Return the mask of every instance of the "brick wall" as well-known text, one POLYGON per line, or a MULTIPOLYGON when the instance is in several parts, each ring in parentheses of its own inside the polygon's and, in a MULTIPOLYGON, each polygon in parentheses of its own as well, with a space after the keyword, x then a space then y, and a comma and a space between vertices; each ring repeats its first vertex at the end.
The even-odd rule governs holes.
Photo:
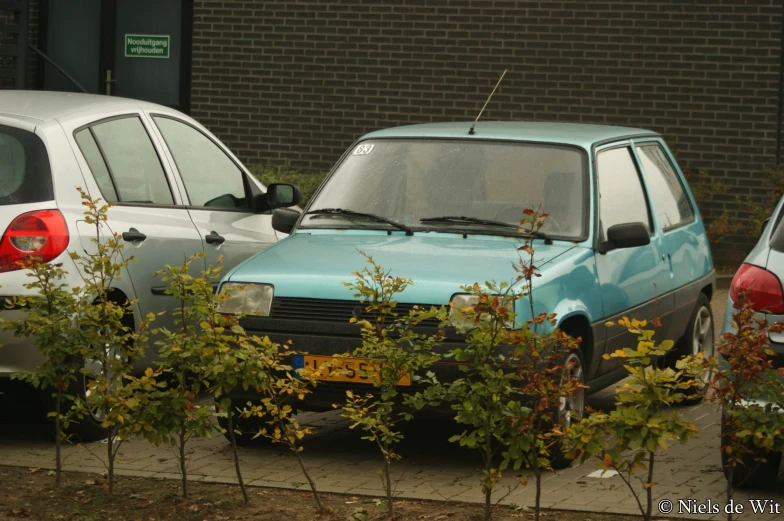
MULTIPOLYGON (((767 193, 761 172, 775 163, 782 4, 772 0, 627 0, 610 2, 454 0, 357 0, 217 1, 195 0, 192 113, 222 138, 247 162, 269 164, 288 162, 303 169, 326 170, 357 135, 381 127, 423 122, 473 119, 504 67, 510 70, 485 114, 486 119, 525 119, 606 123, 653 128, 667 136, 682 165, 705 170, 724 181, 733 195, 718 195, 703 211, 717 212, 725 207, 734 210, 735 193, 761 200, 767 193)), ((735 261, 748 251, 749 238, 735 237, 716 256, 735 261)))
POLYGON ((38 32, 38 0, 19 0, 15 2, 6 2, 0 5, 0 46, 4 47, 4 52, 0 53, 0 68, 4 73, 0 79, 0 89, 29 88, 35 88, 35 74, 37 61, 31 56, 33 52, 27 51, 26 42, 36 43, 38 32), (21 84, 17 83, 15 72, 19 62, 23 61, 24 73, 21 84), (27 40, 20 42, 20 38, 24 38, 25 34, 19 32, 22 27, 26 27, 27 40), (21 42, 23 55, 15 56, 21 42), (14 56, 8 52, 13 50, 14 56), (27 19, 27 25, 23 24, 27 19))
MULTIPOLYGON (((29 28, 28 41, 35 46, 39 46, 39 20, 40 4, 39 0, 28 0, 29 4, 29 28)), ((38 55, 32 51, 28 50, 27 57, 27 81, 29 89, 33 89, 38 85, 39 81, 38 75, 39 59, 38 55)))

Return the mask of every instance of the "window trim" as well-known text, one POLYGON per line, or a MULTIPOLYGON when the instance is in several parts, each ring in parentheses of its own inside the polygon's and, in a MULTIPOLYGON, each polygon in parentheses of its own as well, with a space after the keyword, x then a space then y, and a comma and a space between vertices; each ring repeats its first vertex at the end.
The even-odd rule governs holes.
POLYGON ((91 127, 87 127, 74 132, 74 139, 93 177, 99 190, 105 201, 114 204, 120 204, 120 193, 110 168, 104 152, 91 127), (106 168, 111 183, 114 190, 117 201, 109 201, 103 192, 89 161, 77 138, 77 135, 84 131, 87 131, 93 141, 106 168))
MULTIPOLYGON (((682 173, 676 168, 666 150, 658 140, 633 141, 633 144, 635 157, 638 157, 637 147, 653 146, 658 147, 663 154, 670 167, 675 174, 682 191, 684 194, 691 210, 691 217, 676 224, 665 227, 661 227, 662 233, 667 233, 673 230, 692 224, 696 221, 696 211, 694 206, 684 184, 682 173)), ((642 166, 641 160, 640 165, 646 184, 648 183, 648 174, 642 166)))
POLYGON ((598 250, 600 245, 607 241, 602 229, 601 220, 601 208, 600 195, 601 191, 598 168, 598 159, 600 154, 609 151, 622 148, 626 148, 630 154, 629 155, 635 168, 642 192, 647 208, 648 219, 650 224, 649 237, 653 237, 656 233, 656 226, 657 222, 653 218, 649 194, 648 195, 647 187, 636 153, 633 149, 633 141, 629 140, 622 143, 613 144, 596 150, 594 157, 594 177, 596 181, 596 234, 595 249, 598 250))
POLYGON ((217 143, 212 138, 197 127, 186 121, 171 115, 154 112, 148 113, 152 122, 162 139, 173 162, 189 203, 185 205, 188 209, 199 210, 218 211, 240 213, 254 213, 253 196, 248 176, 244 168, 240 165, 217 143), (175 121, 191 128, 199 133, 220 150, 224 155, 237 169, 242 177, 243 189, 245 193, 245 197, 249 202, 249 207, 244 209, 236 208, 220 208, 191 204, 191 196, 181 171, 180 166, 164 133, 158 125, 156 121, 158 117, 175 121))
MULTIPOLYGON (((119 201, 111 203, 115 206, 144 207, 167 207, 182 208, 184 205, 178 204, 173 192, 170 180, 163 162, 147 127, 140 113, 134 112, 130 113, 112 116, 90 122, 75 129, 72 133, 72 137, 84 159, 90 171, 93 181, 97 183, 95 180, 95 174, 92 169, 76 139, 76 134, 85 129, 89 129, 97 145, 116 191, 118 199, 122 198, 115 181, 113 172, 100 142, 95 135, 92 128, 98 125, 122 119, 135 118, 139 121, 148 138, 159 164, 171 196, 172 204, 144 203, 131 203, 119 201)), ((99 193, 103 194, 98 186, 99 193)))

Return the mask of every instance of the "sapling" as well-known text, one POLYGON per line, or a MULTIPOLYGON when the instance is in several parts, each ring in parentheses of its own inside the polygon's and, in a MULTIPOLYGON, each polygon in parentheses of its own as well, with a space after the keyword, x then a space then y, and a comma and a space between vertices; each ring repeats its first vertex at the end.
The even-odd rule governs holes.
MULTIPOLYGON (((398 315, 396 297, 414 283, 409 279, 393 276, 369 256, 363 254, 368 265, 354 274, 355 281, 343 284, 354 291, 354 296, 362 303, 366 318, 351 318, 361 327, 362 345, 356 348, 351 355, 352 371, 357 371, 374 389, 361 395, 348 391, 345 403, 333 405, 342 408, 342 416, 351 421, 350 429, 359 428, 367 434, 361 438, 376 443, 385 461, 381 474, 386 496, 387 512, 390 517, 394 516, 391 464, 401 457, 393 447, 404 438, 398 424, 412 418, 411 408, 418 399, 416 395, 405 393, 401 388, 433 380, 427 369, 441 358, 436 349, 442 342, 443 332, 439 330, 432 334, 417 332, 414 328, 428 320, 442 322, 446 314, 444 309, 425 310, 416 307, 406 314, 398 315), (410 407, 401 410, 399 402, 410 407)), ((343 358, 344 368, 347 359, 343 358)))
POLYGON ((321 500, 316 484, 302 458, 303 447, 301 442, 306 435, 312 434, 312 429, 299 425, 292 403, 305 397, 317 383, 317 372, 305 367, 294 370, 289 361, 294 354, 290 349, 288 344, 276 344, 267 337, 252 336, 247 339, 255 349, 258 368, 258 377, 255 381, 255 390, 261 397, 260 402, 255 404, 251 403, 240 412, 243 418, 252 418, 263 421, 269 428, 262 428, 256 433, 256 437, 263 437, 285 446, 294 453, 311 490, 319 515, 326 513, 326 509, 321 500))
POLYGON ((74 327, 73 314, 78 307, 77 300, 83 297, 76 288, 69 288, 63 281, 66 275, 62 265, 44 262, 39 257, 24 260, 20 267, 25 269, 32 280, 23 286, 36 294, 32 296, 16 297, 12 303, 13 308, 24 309, 24 314, 14 320, 0 321, 2 328, 20 337, 32 337, 37 349, 45 360, 33 371, 14 374, 13 378, 27 382, 37 388, 51 392, 54 399, 54 411, 47 414, 54 419, 55 433, 55 482, 58 489, 61 483, 62 465, 61 448, 70 420, 64 409, 68 391, 79 378, 82 365, 79 355, 82 347, 81 329, 74 327))
POLYGON ((509 348, 524 333, 514 329, 514 307, 521 293, 510 291, 510 283, 489 281, 482 287, 477 283, 463 288, 471 305, 459 307, 453 305, 452 320, 459 332, 465 334, 465 344, 452 349, 450 353, 458 364, 463 376, 448 384, 443 384, 443 398, 450 402, 457 422, 469 427, 461 433, 453 436, 448 440, 478 451, 483 461, 483 469, 480 484, 485 497, 484 506, 484 520, 490 520, 492 515, 492 490, 511 461, 505 457, 499 466, 495 466, 496 455, 500 449, 508 455, 519 455, 523 450, 523 436, 512 419, 525 417, 531 410, 522 400, 517 391, 523 383, 521 375, 513 369, 519 365, 514 350, 509 348))
POLYGON ((673 341, 665 340, 657 345, 654 339, 654 330, 645 328, 648 322, 624 317, 617 323, 638 337, 637 349, 625 348, 603 356, 607 358, 622 358, 629 377, 617 388, 615 407, 610 413, 593 412, 568 430, 566 442, 571 451, 583 462, 591 458, 598 459, 598 465, 606 471, 612 469, 616 471, 631 492, 645 521, 652 520, 654 476, 656 455, 659 450, 668 450, 670 442, 676 441, 684 444, 699 431, 693 422, 680 418, 679 412, 669 409, 688 398, 698 376, 702 371, 702 363, 693 358, 677 362, 677 369, 656 367, 655 360, 665 356, 673 349, 673 341), (639 480, 642 487, 642 493, 633 486, 633 479, 637 470, 645 473, 639 480), (640 497, 643 492, 645 504, 640 497))
POLYGON ((154 444, 168 443, 176 450, 181 477, 183 498, 188 498, 187 466, 187 443, 193 437, 209 437, 218 427, 208 406, 199 403, 198 398, 208 389, 203 377, 203 358, 204 344, 199 325, 205 318, 204 302, 212 298, 212 283, 203 272, 200 277, 192 275, 193 263, 204 258, 206 254, 200 253, 188 258, 179 266, 167 266, 157 273, 167 285, 165 292, 178 303, 174 311, 174 331, 162 327, 156 331, 162 338, 156 342, 160 359, 156 372, 147 376, 163 383, 156 384, 144 409, 145 425, 139 432, 154 444))
POLYGON ((577 398, 571 411, 573 397, 583 397, 584 381, 582 358, 578 350, 581 338, 573 338, 556 327, 556 314, 535 313, 534 281, 539 275, 539 268, 534 264, 534 241, 549 215, 533 209, 526 209, 519 228, 527 235, 519 249, 522 253, 518 263, 514 267, 518 275, 515 282, 522 284, 523 296, 521 304, 527 307, 530 318, 509 336, 510 347, 514 352, 514 367, 519 377, 517 392, 528 406, 521 416, 509 418, 512 427, 519 435, 516 443, 510 445, 504 454, 504 461, 511 461, 515 470, 523 463, 534 472, 536 490, 534 510, 534 520, 538 521, 540 516, 542 479, 543 471, 551 469, 555 460, 560 465, 566 465, 568 460, 562 452, 561 440, 572 419, 581 417, 584 404, 577 398))
MULTIPOLYGON (((784 450, 784 368, 774 369, 773 360, 775 353, 770 348, 770 334, 784 332, 784 323, 771 324, 754 310, 751 303, 745 294, 741 293, 734 304, 733 319, 734 332, 725 333, 716 346, 719 357, 704 362, 712 377, 708 382, 710 400, 722 406, 722 437, 721 446, 723 467, 726 478, 726 498, 728 503, 733 498, 735 487, 746 484, 765 485, 762 471, 759 479, 754 473, 762 466, 772 468, 766 474, 775 476, 779 460, 773 457, 784 450)), ((727 518, 732 519, 732 511, 727 518)))
POLYGON ((150 314, 135 326, 126 319, 133 316, 133 302, 116 299, 113 287, 133 257, 122 258, 123 245, 118 235, 109 233, 105 226, 109 205, 79 189, 85 210, 85 223, 94 227, 95 236, 90 239, 92 250, 80 254, 72 251, 71 256, 82 276, 79 298, 75 299, 72 314, 75 328, 79 329, 81 346, 77 357, 85 363, 81 370, 87 383, 84 395, 75 397, 72 410, 79 418, 91 414, 107 432, 107 462, 109 495, 113 494, 115 458, 125 436, 139 419, 142 401, 146 398, 138 385, 127 385, 132 382, 133 362, 143 357, 149 323, 155 317, 150 314))
POLYGON ((199 339, 199 374, 214 402, 219 415, 224 415, 228 423, 227 432, 231 445, 237 479, 245 504, 249 503, 249 498, 242 474, 234 423, 236 411, 232 404, 230 394, 232 390, 255 388, 259 379, 265 376, 261 373, 263 369, 256 346, 249 340, 244 329, 239 324, 240 315, 229 315, 222 313, 221 306, 236 291, 242 291, 242 287, 224 287, 220 293, 213 293, 211 283, 220 280, 221 267, 210 265, 202 273, 197 298, 194 304, 193 317, 197 322, 196 334, 199 339))
MULTIPOLYGON (((539 516, 542 472, 551 466, 552 452, 561 449, 557 445, 563 434, 561 422, 573 413, 569 409, 570 399, 584 387, 581 374, 573 375, 572 370, 581 371, 581 366, 569 361, 571 354, 577 351, 579 339, 572 338, 555 328, 555 314, 536 313, 533 291, 534 280, 541 275, 534 261, 533 239, 538 237, 548 214, 526 208, 518 230, 526 237, 519 249, 523 253, 513 266, 518 275, 510 282, 487 281, 483 287, 478 283, 463 288, 469 305, 453 306, 452 321, 466 338, 465 346, 453 349, 451 355, 459 362, 463 377, 450 384, 442 386, 441 395, 451 403, 458 422, 472 427, 449 440, 480 451, 484 464, 481 486, 485 496, 485 519, 490 519, 492 512, 492 489, 509 465, 516 470, 525 465, 533 470, 536 480, 536 500, 535 517, 539 516), (531 317, 519 324, 516 311, 518 307, 531 317), (502 456, 499 466, 494 465, 499 450, 502 456)), ((572 360, 581 360, 577 353, 572 360)))

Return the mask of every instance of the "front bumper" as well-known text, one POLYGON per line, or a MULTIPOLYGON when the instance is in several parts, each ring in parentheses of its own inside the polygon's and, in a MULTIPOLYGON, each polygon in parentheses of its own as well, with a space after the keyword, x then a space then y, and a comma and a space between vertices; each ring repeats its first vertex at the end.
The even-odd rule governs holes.
MULTIPOLYGON (((352 352, 361 345, 361 339, 357 336, 329 336, 314 334, 299 334, 272 333, 259 330, 248 330, 249 334, 269 337, 271 341, 282 344, 290 341, 292 350, 301 354, 314 354, 328 356, 352 352)), ((333 404, 341 404, 345 402, 347 390, 359 395, 367 393, 373 394, 375 387, 371 384, 347 382, 320 381, 313 391, 302 400, 298 400, 291 405, 301 410, 319 412, 334 410, 333 404)), ((453 381, 463 375, 458 363, 445 360, 436 363, 428 369, 434 373, 439 382, 453 381)), ((251 390, 245 390, 238 388, 230 393, 232 399, 244 403, 248 401, 255 402, 260 396, 251 390)), ((447 341, 440 345, 438 351, 444 354, 463 343, 447 341)), ((410 386, 400 386, 399 390, 402 394, 415 392, 422 389, 415 384, 410 386)), ((429 412, 447 414, 450 410, 447 404, 428 409, 429 412)), ((400 403, 399 408, 404 408, 400 403)))
MULTIPOLYGON (((290 342, 292 351, 298 354, 307 354, 327 356, 350 353, 362 345, 360 325, 344 322, 337 322, 252 316, 241 319, 241 324, 249 334, 269 337, 271 341, 281 344, 290 342)), ((291 404, 300 409, 314 412, 333 410, 333 404, 341 404, 345 402, 347 390, 359 395, 367 393, 373 394, 375 387, 371 384, 348 382, 320 381, 313 391, 302 400, 291 404)), ((434 373, 439 382, 451 382, 462 376, 461 365, 445 357, 428 369, 434 373)), ((437 347, 437 352, 444 356, 456 347, 465 345, 462 338, 451 328, 447 328, 444 342, 437 347)), ((240 401, 257 401, 260 397, 251 391, 236 389, 231 393, 231 398, 240 401)), ((416 328, 418 333, 433 335, 438 331, 439 327, 421 326, 416 328)), ((403 394, 415 392, 420 389, 415 383, 411 386, 400 386, 399 391, 403 394)), ((448 406, 436 407, 433 412, 448 411, 448 406)))

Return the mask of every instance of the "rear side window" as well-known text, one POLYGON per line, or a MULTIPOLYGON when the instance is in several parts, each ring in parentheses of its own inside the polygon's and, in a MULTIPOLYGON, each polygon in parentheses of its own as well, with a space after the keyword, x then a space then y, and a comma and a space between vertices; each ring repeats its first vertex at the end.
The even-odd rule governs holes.
POLYGON ((0 205, 9 205, 48 201, 54 199, 53 188, 49 161, 45 146, 39 137, 33 133, 11 127, 0 125, 0 205))
POLYGON ((121 203, 167 205, 173 205, 173 196, 159 158, 146 130, 138 117, 132 116, 100 122, 78 132, 75 136, 105 199, 117 201, 121 203))
POLYGON ((656 144, 645 144, 637 147, 637 151, 645 173, 659 223, 664 231, 686 224, 694 220, 694 213, 689 200, 677 174, 662 148, 656 144))
POLYGON ((75 135, 76 140, 83 153, 93 175, 105 200, 111 202, 119 202, 117 192, 103 158, 92 133, 90 129, 84 129, 75 135))

